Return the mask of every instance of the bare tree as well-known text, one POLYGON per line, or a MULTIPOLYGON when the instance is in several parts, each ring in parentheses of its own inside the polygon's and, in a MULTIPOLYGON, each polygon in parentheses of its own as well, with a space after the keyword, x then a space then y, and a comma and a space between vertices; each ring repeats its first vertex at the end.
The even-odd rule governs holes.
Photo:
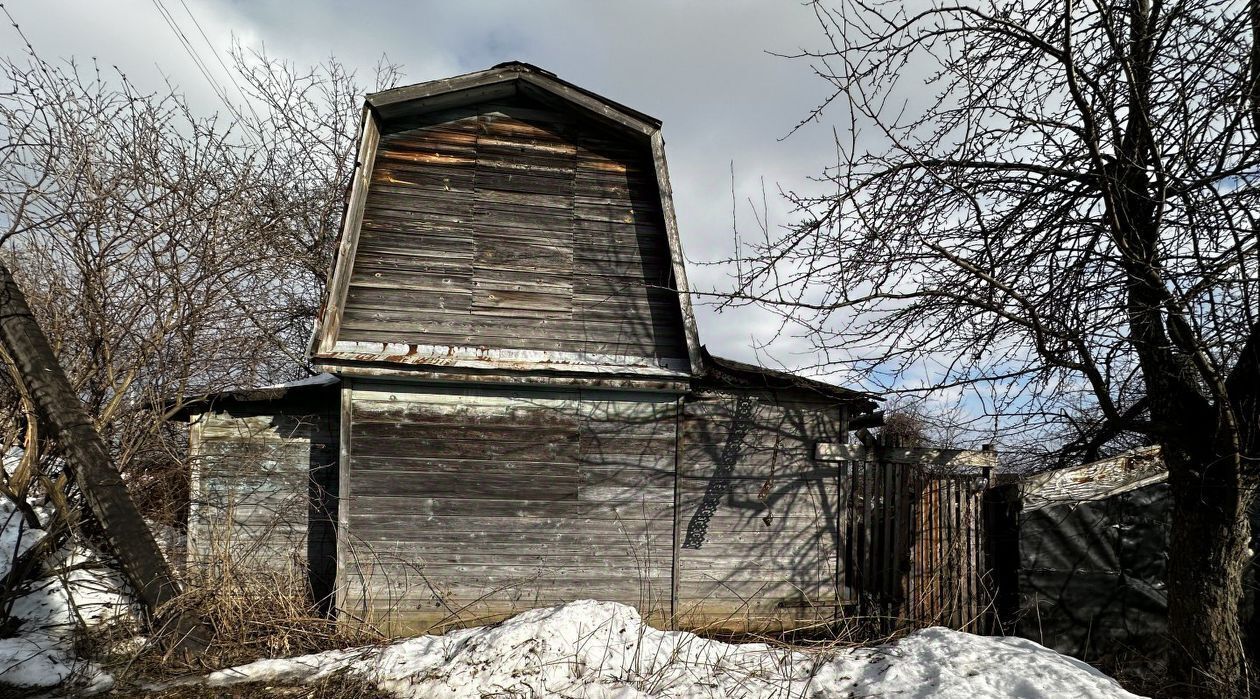
POLYGON ((1092 450, 1132 434, 1163 447, 1175 503, 1168 583, 1172 673, 1193 692, 1241 693, 1245 679, 1239 610, 1260 444, 1260 239, 1255 235, 1260 171, 1260 50, 1253 36, 1255 5, 1205 0, 1113 3, 1034 0, 931 6, 916 13, 897 3, 813 3, 827 40, 824 50, 800 53, 833 90, 806 122, 838 111, 846 123, 837 133, 838 162, 808 191, 791 194, 800 223, 742 248, 739 285, 725 303, 757 303, 777 310, 835 365, 854 366, 899 387, 908 373, 930 368, 924 391, 972 387, 1007 428, 1041 436, 1076 419, 1076 449, 1092 450))
MULTIPOLYGON (((180 590, 173 574, 112 460, 104 443, 66 377, 46 337, 35 320, 20 289, 5 266, 0 262, 0 340, 26 397, 41 421, 50 427, 51 436, 58 442, 66 464, 103 535, 137 597, 155 619, 180 590)), ((179 646, 191 651, 204 649, 206 641, 196 617, 178 611, 171 622, 179 646)))
MULTIPOLYGON (((174 88, 145 93, 117 71, 102 71, 95 63, 45 62, 28 43, 26 57, 0 59, 0 228, 0 261, 12 274, 11 297, 22 294, 65 376, 131 493, 146 516, 177 525, 188 493, 182 434, 166 421, 184 398, 236 386, 285 380, 309 373, 302 355, 320 296, 353 162, 359 98, 365 88, 335 59, 305 71, 258 54, 235 53, 245 100, 223 116, 198 117, 174 88)), ((70 524, 69 507, 84 510, 87 533, 106 543, 118 537, 96 515, 88 492, 64 478, 66 466, 83 471, 69 458, 82 440, 44 442, 59 430, 38 430, 38 424, 58 424, 38 407, 16 354, 0 374, 0 392, 13 399, 0 405, 0 444, 26 447, 19 472, 0 474, 1 492, 21 508, 35 492, 56 499, 70 524)), ((388 86, 397 79, 397 68, 382 62, 374 87, 388 86)), ((49 543, 71 534, 69 523, 49 543)))
MULTIPOLYGON (((231 387, 286 380, 306 374, 303 352, 320 297, 353 161, 358 96, 366 89, 337 61, 302 71, 259 54, 236 52, 236 62, 250 107, 235 107, 236 117, 195 117, 178 92, 144 93, 119 74, 103 74, 97 66, 52 65, 32 55, 26 62, 0 62, 5 89, 0 101, 0 131, 11 135, 0 153, 0 248, 73 382, 126 471, 134 458, 146 463, 164 460, 154 441, 167 427, 152 409, 174 398, 231 387)), ((397 80, 397 68, 383 63, 373 84, 381 88, 397 80)))

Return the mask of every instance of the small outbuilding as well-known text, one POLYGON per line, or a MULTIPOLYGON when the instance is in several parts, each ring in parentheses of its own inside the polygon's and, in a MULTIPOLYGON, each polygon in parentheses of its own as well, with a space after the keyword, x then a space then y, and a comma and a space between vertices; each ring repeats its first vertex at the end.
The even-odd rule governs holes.
MULTIPOLYGON (((219 394, 189 404, 193 495, 188 537, 190 570, 207 570, 228 555, 307 577, 315 597, 336 613, 381 624, 390 631, 429 631, 499 619, 528 608, 588 597, 630 603, 657 625, 737 631, 776 629, 830 620, 859 601, 859 565, 880 551, 892 552, 881 584, 892 589, 910 572, 913 503, 897 496, 902 470, 890 468, 888 480, 863 479, 833 456, 857 420, 875 424, 878 399, 869 394, 717 357, 701 346, 690 303, 659 121, 523 63, 507 63, 489 70, 369 95, 364 107, 358 163, 327 296, 309 354, 324 374, 295 384, 219 394)), ((934 531, 965 532, 960 555, 980 560, 972 485, 925 490, 932 494, 934 531)))
POLYGON ((1161 657, 1167 648, 1166 631, 1167 598, 1165 583, 1171 497, 1168 492, 1167 475, 1158 447, 1149 447, 1084 465, 1040 473, 1020 480, 1014 487, 1018 502, 1018 556, 1008 563, 1018 565, 1018 613, 1011 614, 1017 633, 1065 653, 1093 661, 1122 661, 1161 657))

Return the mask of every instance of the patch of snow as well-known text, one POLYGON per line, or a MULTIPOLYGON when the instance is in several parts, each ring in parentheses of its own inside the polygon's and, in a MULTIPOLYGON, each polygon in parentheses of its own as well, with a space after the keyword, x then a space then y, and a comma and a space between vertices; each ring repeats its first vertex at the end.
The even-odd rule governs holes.
POLYGON ((22 513, 12 501, 4 497, 0 497, 0 578, 8 575, 16 559, 31 548, 44 537, 45 533, 42 529, 28 527, 22 513))
POLYGON ((5 685, 24 688, 48 688, 61 684, 73 675, 76 665, 68 653, 58 647, 40 641, 44 639, 24 635, 12 638, 0 638, 0 687, 5 685))
MULTIPOLYGON (((124 591, 128 588, 120 576, 102 562, 94 552, 82 547, 70 546, 56 552, 45 564, 41 577, 31 582, 23 595, 14 601, 11 614, 18 622, 16 637, 0 639, 0 694, 5 686, 25 688, 50 688, 59 686, 84 694, 106 691, 113 685, 113 678, 93 663, 79 659, 73 650, 77 632, 135 613, 134 603, 124 591)), ((5 545, 5 552, 0 554, 0 564, 12 561, 12 551, 26 550, 38 538, 30 537, 33 531, 43 537, 43 530, 26 529, 20 513, 6 518, 4 513, 17 509, 5 498, 0 498, 0 545, 5 545)))
POLYGON ((821 697, 849 696, 836 691, 860 691, 866 695, 951 699, 967 699, 973 697, 1018 697, 1022 699, 1058 699, 1062 697, 1091 697, 1115 699, 1136 697, 1100 671, 1084 662, 1058 653, 1027 639, 978 636, 935 626, 912 634, 895 644, 857 653, 868 660, 864 663, 845 662, 839 659, 824 666, 815 678, 820 686, 850 686, 814 695, 821 697))
POLYGON ((36 631, 69 641, 78 630, 96 628, 103 624, 123 618, 134 618, 138 612, 134 601, 124 592, 128 586, 119 574, 99 559, 95 552, 80 546, 74 546, 59 551, 46 562, 44 576, 31 585, 29 593, 17 600, 13 608, 13 615, 23 620, 22 631, 36 631))
POLYGON ((401 698, 509 696, 551 696, 593 699, 639 699, 645 697, 804 697, 823 699, 857 696, 877 696, 961 698, 1018 697, 1029 699, 1070 696, 1085 699, 1124 699, 1135 697, 1096 669, 1027 640, 983 637, 939 628, 925 629, 889 646, 806 654, 759 644, 728 644, 681 632, 660 631, 645 624, 635 609, 621 604, 583 600, 556 607, 525 612, 498 625, 410 639, 387 646, 334 651, 286 659, 269 659, 210 674, 203 682, 214 687, 249 682, 290 683, 309 682, 344 670, 364 676, 401 698))

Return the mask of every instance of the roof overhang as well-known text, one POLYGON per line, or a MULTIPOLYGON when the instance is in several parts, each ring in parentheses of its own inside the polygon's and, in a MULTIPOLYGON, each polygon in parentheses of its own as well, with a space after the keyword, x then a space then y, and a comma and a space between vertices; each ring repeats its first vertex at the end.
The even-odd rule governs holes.
POLYGON ((519 95, 583 112, 588 116, 613 127, 647 139, 660 129, 662 121, 590 91, 558 78, 555 74, 527 63, 507 62, 482 71, 387 90, 367 95, 366 104, 384 121, 423 115, 519 95))
POLYGON ((166 409, 174 411, 168 419, 185 422, 195 415, 210 412, 230 411, 247 407, 260 410, 272 409, 283 404, 337 405, 336 398, 340 390, 340 380, 332 374, 322 373, 308 378, 287 383, 261 387, 235 389, 185 397, 177 401, 173 400, 167 401, 166 409))
POLYGON ((696 389, 754 389, 792 392, 800 398, 846 404, 850 409, 853 416, 875 414, 882 398, 874 394, 843 387, 785 372, 715 356, 701 347, 706 370, 696 383, 696 389))

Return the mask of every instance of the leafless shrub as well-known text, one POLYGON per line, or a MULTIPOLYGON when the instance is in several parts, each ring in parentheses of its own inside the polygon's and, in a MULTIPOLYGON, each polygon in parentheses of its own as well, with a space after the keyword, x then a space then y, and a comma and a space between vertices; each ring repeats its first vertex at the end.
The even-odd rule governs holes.
MULTIPOLYGON (((194 613, 206 621, 212 633, 207 651, 193 660, 191 668, 177 657, 167 655, 161 648, 150 646, 105 659, 108 667, 125 670, 124 677, 149 679, 167 677, 173 673, 230 667, 269 657, 287 657, 329 650, 380 643, 385 638, 369 626, 332 618, 322 613, 312 601, 302 571, 284 572, 257 566, 240 566, 228 557, 216 562, 214 577, 195 577, 186 581, 184 593, 171 604, 194 613)), ((114 643, 97 642, 98 649, 115 646, 119 634, 125 635, 125 629, 114 633, 114 643)))
MULTIPOLYGON (((197 116, 174 86, 151 92, 132 83, 123 72, 93 63, 44 60, 13 25, 27 56, 0 58, 0 257, 19 281, 36 316, 144 512, 153 522, 182 527, 188 502, 185 433, 167 420, 186 398, 229 387, 290 379, 307 372, 301 353, 320 295, 353 159, 358 98, 368 88, 335 59, 306 70, 237 48, 234 64, 245 84, 246 100, 226 115, 197 116)), ((90 517, 77 524, 81 501, 51 446, 46 444, 18 383, 0 374, 0 447, 25 447, 20 466, 0 477, 1 495, 23 510, 33 498, 48 501, 58 533, 42 548, 53 549, 67 536, 92 536, 90 517)), ((397 67, 382 62, 372 86, 390 86, 398 75, 397 67)), ((38 556, 31 554, 11 577, 15 582, 38 569, 38 556)), ((0 602, 13 597, 6 581, 0 602)))
MULTIPOLYGON (((335 59, 307 70, 238 48, 233 55, 248 96, 232 115, 196 116, 176 88, 147 92, 118 71, 72 61, 50 64, 30 49, 26 60, 0 59, 0 130, 9 140, 0 150, 0 253, 15 274, 68 375, 151 513, 174 518, 167 505, 186 487, 172 465, 184 451, 178 433, 165 423, 174 399, 233 386, 275 382, 304 374, 302 351, 320 296, 352 166, 358 99, 368 88, 392 85, 399 69, 383 62, 369 87, 335 59)), ((0 425, 15 423, 12 415, 0 414, 0 425)))

